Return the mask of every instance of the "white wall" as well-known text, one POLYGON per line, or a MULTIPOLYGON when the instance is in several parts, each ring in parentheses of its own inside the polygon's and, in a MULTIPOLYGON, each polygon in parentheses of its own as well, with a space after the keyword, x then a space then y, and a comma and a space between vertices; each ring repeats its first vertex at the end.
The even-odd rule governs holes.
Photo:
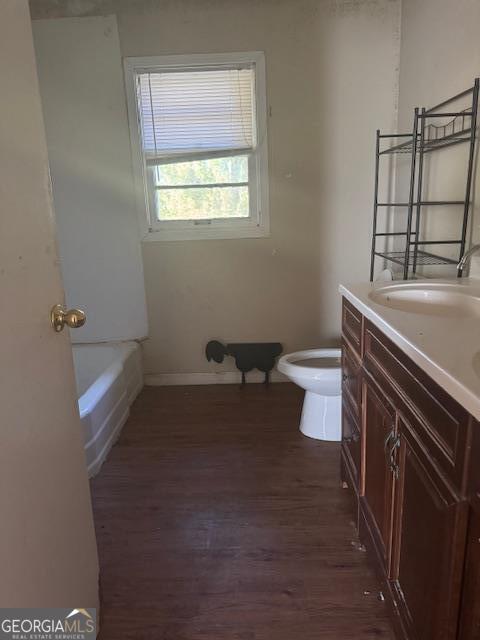
POLYGON ((79 19, 43 20, 33 22, 34 37, 44 113, 57 219, 62 270, 68 305, 83 308, 87 314, 87 322, 84 328, 72 332, 72 340, 82 342, 139 338, 147 335, 147 324, 142 260, 138 239, 138 225, 132 193, 132 173, 119 40, 115 16, 79 19))
POLYGON ((231 359, 222 365, 208 364, 204 356, 205 343, 212 338, 234 341, 282 341, 286 351, 338 343, 340 328, 340 298, 337 291, 339 282, 368 279, 373 190, 374 144, 376 127, 392 130, 396 125, 400 13, 399 0, 195 0, 68 1, 34 0, 31 4, 34 18, 116 12, 122 56, 263 50, 266 56, 269 152, 271 237, 263 239, 145 243, 143 257, 151 338, 145 344, 145 361, 147 373, 220 371, 235 368, 231 359))
POLYGON ((377 126, 393 127, 396 119, 397 66, 399 51, 399 3, 386 0, 347 2, 300 1, 222 2, 184 0, 141 4, 143 10, 125 9, 118 15, 122 52, 124 56, 211 51, 264 50, 266 55, 267 99, 271 114, 268 122, 269 146, 271 235, 270 239, 179 243, 148 243, 143 249, 149 315, 160 320, 151 326, 151 338, 145 348, 147 372, 199 372, 234 368, 231 360, 215 367, 204 359, 203 348, 208 339, 282 341, 286 351, 337 343, 340 330, 338 282, 367 279, 372 203, 374 133, 377 126))
MULTIPOLYGON (((452 96, 473 85, 474 78, 480 75, 480 41, 478 29, 480 24, 480 3, 475 0, 402 0, 402 14, 399 113, 399 130, 411 131, 414 107, 430 107, 452 96)), ((464 198, 468 145, 464 144, 431 154, 426 167, 427 182, 425 196, 431 195, 439 199, 460 199, 464 198)), ((458 236, 462 217, 461 207, 437 208, 426 212, 424 232, 435 239, 458 236)), ((471 236, 473 241, 480 241, 480 221, 478 207, 480 201, 478 179, 471 225, 471 236)), ((430 269, 429 275, 455 275, 455 267, 430 269)), ((459 252, 448 251, 444 254, 453 257, 459 252)), ((398 186, 405 194, 405 181, 398 186)))

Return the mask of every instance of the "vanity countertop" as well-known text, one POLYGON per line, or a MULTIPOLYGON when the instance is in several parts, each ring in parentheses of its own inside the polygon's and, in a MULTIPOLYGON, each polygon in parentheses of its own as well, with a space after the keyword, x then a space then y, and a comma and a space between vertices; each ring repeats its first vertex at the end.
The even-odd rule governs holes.
POLYGON ((427 285, 455 285, 467 294, 475 295, 479 305, 479 316, 459 312, 453 307, 445 314, 413 311, 389 307, 373 300, 371 294, 384 287, 402 285, 402 281, 366 283, 339 286, 340 293, 367 318, 380 329, 405 353, 460 404, 472 414, 476 419, 480 421, 480 280, 464 278, 457 280, 435 280, 415 281, 416 285, 423 282, 427 285))

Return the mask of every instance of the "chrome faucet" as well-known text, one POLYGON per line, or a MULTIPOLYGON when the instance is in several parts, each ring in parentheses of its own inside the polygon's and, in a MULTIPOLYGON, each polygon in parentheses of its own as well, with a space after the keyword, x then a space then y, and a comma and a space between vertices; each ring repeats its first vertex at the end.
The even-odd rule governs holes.
POLYGON ((461 276, 463 269, 464 269, 469 258, 480 249, 480 244, 475 244, 470 247, 463 255, 460 260, 457 266, 457 271, 459 276, 461 276))

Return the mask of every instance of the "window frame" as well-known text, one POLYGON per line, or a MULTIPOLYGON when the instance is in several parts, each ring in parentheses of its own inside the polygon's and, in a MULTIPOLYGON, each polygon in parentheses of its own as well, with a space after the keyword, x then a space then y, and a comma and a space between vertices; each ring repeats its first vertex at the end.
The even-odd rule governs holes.
MULTIPOLYGON (((264 237, 269 235, 268 156, 266 84, 265 79, 265 57, 262 51, 219 54, 171 55, 147 57, 128 57, 124 59, 125 80, 133 169, 136 207, 139 219, 142 241, 251 238, 264 237), (136 93, 136 75, 144 71, 180 68, 194 68, 199 70, 234 66, 237 65, 254 65, 255 72, 256 126, 257 145, 253 153, 249 154, 249 195, 250 217, 218 218, 208 220, 158 221, 155 214, 153 179, 148 177, 148 171, 153 171, 146 163, 141 141, 140 124, 136 93)), ((247 155, 239 149, 238 153, 229 150, 223 155, 247 155)))

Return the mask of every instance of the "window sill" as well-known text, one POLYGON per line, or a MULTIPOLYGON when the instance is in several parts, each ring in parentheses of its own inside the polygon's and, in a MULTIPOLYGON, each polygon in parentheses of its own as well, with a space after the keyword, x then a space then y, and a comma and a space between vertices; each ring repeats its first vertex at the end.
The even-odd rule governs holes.
POLYGON ((211 225, 198 225, 200 226, 178 229, 151 229, 142 237, 142 242, 175 241, 205 240, 226 239, 243 239, 267 237, 270 235, 268 225, 250 225, 230 227, 211 225))

